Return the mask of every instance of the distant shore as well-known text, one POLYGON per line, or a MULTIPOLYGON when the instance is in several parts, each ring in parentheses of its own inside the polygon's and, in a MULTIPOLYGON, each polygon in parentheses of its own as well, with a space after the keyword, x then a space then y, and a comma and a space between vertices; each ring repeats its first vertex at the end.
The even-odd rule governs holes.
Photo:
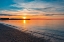
POLYGON ((38 19, 40 18, 32 19, 28 19, 16 18, 0 18, 0 20, 64 20, 64 18, 60 19, 62 18, 56 19, 58 18, 54 19, 46 19, 48 18, 44 19, 38 19))
POLYGON ((0 20, 31 20, 29 19, 25 19, 13 18, 0 18, 0 20))
POLYGON ((43 39, 39 38, 38 38, 28 34, 29 33, 25 33, 11 27, 8 27, 0 23, 0 42, 49 42, 49 41, 42 38, 43 39))

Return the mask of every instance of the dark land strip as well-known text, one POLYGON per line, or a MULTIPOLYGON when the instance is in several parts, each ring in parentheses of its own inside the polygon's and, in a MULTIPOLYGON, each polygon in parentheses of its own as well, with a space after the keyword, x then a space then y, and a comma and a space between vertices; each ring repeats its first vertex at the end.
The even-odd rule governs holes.
POLYGON ((28 34, 29 33, 25 33, 11 27, 8 27, 2 24, 0 24, 0 42, 49 42, 49 40, 46 40, 42 38, 43 39, 39 38, 38 38, 28 34))

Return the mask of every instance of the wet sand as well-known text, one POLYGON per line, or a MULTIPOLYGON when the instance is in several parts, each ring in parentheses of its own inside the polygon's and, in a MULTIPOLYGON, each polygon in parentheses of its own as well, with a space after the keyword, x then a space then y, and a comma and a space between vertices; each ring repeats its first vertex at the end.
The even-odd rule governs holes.
POLYGON ((2 24, 0 24, 0 42, 49 42, 49 41, 42 38, 43 39, 39 38, 38 38, 28 34, 29 33, 25 33, 11 27, 8 27, 2 24))

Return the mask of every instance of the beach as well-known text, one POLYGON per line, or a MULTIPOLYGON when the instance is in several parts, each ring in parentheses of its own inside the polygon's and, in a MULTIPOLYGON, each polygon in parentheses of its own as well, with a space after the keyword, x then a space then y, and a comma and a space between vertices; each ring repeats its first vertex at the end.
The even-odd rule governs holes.
POLYGON ((0 42, 47 42, 49 41, 42 38, 38 38, 28 34, 29 33, 25 33, 11 27, 5 26, 7 25, 0 24, 0 42))

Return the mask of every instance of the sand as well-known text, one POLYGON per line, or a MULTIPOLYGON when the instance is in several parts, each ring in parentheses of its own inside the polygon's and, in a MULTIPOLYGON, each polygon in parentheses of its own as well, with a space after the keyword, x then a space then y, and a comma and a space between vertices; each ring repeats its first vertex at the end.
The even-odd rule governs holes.
POLYGON ((49 41, 44 39, 38 38, 28 34, 29 33, 25 33, 11 27, 8 27, 2 24, 0 24, 0 42, 49 42, 49 41))

